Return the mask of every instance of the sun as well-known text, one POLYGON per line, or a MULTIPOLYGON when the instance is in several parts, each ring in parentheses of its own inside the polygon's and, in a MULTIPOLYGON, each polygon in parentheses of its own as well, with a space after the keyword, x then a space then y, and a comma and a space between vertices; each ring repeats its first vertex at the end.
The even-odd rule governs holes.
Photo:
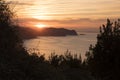
POLYGON ((35 26, 38 28, 45 28, 47 26, 44 24, 36 24, 35 26))

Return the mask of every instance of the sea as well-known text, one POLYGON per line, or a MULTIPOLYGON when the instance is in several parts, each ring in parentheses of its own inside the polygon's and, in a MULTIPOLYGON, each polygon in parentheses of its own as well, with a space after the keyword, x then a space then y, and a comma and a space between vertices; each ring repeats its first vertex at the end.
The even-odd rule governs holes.
POLYGON ((77 30, 78 36, 61 36, 63 37, 49 36, 50 37, 46 36, 39 36, 33 39, 25 40, 24 42, 24 46, 28 51, 30 53, 36 53, 38 55, 45 55, 45 57, 49 58, 47 57, 51 55, 51 53, 59 54, 57 55, 63 54, 67 51, 69 51, 73 54, 78 54, 79 56, 79 53, 82 57, 82 59, 85 59, 86 58, 85 55, 88 50, 89 52, 89 47, 92 43, 93 46, 96 44, 97 38, 96 38, 98 33, 96 32, 86 31, 82 31, 82 32, 77 30))

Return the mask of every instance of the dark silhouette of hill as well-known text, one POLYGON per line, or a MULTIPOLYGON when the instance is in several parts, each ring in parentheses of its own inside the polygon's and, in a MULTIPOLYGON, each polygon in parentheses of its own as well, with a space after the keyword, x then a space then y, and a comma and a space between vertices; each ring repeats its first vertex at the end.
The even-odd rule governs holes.
POLYGON ((95 46, 90 45, 89 53, 88 51, 86 55, 87 57, 86 62, 87 66, 91 72, 94 77, 98 80, 120 80, 120 22, 119 18, 118 21, 114 22, 115 23, 110 22, 109 18, 107 21, 107 24, 102 26, 101 28, 100 26, 100 32, 97 37, 97 42, 95 46))
POLYGON ((77 35, 77 32, 74 30, 70 30, 63 28, 50 28, 36 29, 38 30, 35 29, 23 27, 18 27, 20 28, 17 28, 21 35, 24 39, 34 38, 38 36, 64 36, 73 35, 77 35))
POLYGON ((42 36, 62 36, 73 35, 77 35, 77 32, 74 30, 70 30, 63 28, 44 28, 40 33, 39 35, 42 36))
POLYGON ((26 39, 37 38, 35 37, 39 36, 39 31, 31 28, 25 27, 17 27, 16 29, 19 33, 22 39, 26 39))

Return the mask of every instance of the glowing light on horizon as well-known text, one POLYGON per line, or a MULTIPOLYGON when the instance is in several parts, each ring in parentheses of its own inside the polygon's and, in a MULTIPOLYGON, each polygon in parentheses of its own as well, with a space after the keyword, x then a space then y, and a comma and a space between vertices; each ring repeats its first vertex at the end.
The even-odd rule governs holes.
POLYGON ((21 24, 24 24, 28 26, 37 26, 34 24, 38 24, 36 25, 40 27, 45 27, 45 25, 41 25, 39 26, 38 23, 42 22, 43 24, 47 24, 48 27, 53 25, 54 28, 54 26, 57 27, 76 27, 91 27, 89 26, 97 27, 102 23, 106 21, 104 20, 108 18, 110 19, 114 19, 112 20, 119 18, 120 14, 120 0, 86 0, 58 0, 60 1, 52 0, 23 0, 25 1, 17 0, 5 0, 8 1, 12 1, 14 6, 16 4, 15 12, 17 12, 18 16, 19 19, 20 17, 21 24), (28 24, 31 23, 33 24, 28 24), (17 2, 19 3, 15 3, 17 2))
POLYGON ((48 26, 44 24, 43 24, 36 24, 35 27, 40 28, 44 28, 48 26))

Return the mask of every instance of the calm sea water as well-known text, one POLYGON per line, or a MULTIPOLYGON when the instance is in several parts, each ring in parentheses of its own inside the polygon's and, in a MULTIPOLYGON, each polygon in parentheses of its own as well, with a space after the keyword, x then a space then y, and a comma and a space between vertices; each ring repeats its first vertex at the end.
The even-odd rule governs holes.
POLYGON ((53 52, 55 52, 57 54, 62 54, 66 53, 64 52, 68 50, 71 51, 74 55, 74 53, 81 54, 83 59, 84 57, 85 59, 85 55, 86 51, 90 50, 89 49, 89 45, 92 44, 94 45, 96 43, 96 39, 97 33, 84 33, 85 35, 72 36, 60 37, 51 37, 53 36, 49 37, 38 37, 34 39, 25 40, 24 43, 24 47, 25 47, 29 50, 38 51, 42 54, 46 54, 44 55, 48 56, 53 52))

